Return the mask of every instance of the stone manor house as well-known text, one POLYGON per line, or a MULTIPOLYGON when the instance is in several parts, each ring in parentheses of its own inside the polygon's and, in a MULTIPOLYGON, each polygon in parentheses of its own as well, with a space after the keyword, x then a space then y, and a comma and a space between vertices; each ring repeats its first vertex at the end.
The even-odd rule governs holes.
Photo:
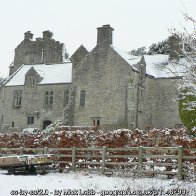
POLYGON ((179 118, 178 109, 178 93, 175 85, 178 78, 165 70, 159 68, 159 63, 168 63, 170 55, 155 55, 133 56, 113 46, 113 28, 108 25, 104 25, 101 27, 97 28, 97 45, 90 52, 82 45, 78 48, 68 61, 63 62, 63 44, 57 41, 52 38, 53 34, 49 31, 43 31, 43 38, 37 38, 33 41, 33 34, 29 31, 25 33, 24 40, 19 44, 15 50, 14 62, 10 67, 10 72, 9 77, 0 89, 0 122, 1 130, 5 130, 9 128, 17 128, 21 129, 31 127, 43 129, 48 125, 62 119, 65 125, 90 126, 99 126, 107 128, 139 128, 154 127, 158 128, 169 127, 173 127, 181 123, 179 118))

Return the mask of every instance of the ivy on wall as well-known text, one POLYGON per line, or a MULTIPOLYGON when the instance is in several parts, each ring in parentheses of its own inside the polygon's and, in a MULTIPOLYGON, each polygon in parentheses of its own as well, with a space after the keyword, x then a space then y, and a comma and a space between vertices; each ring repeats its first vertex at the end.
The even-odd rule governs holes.
POLYGON ((196 97, 193 95, 186 95, 186 92, 182 99, 179 100, 179 108, 180 118, 183 124, 184 124, 191 134, 193 134, 193 128, 196 127, 196 107, 193 106, 192 103, 196 102, 196 97))

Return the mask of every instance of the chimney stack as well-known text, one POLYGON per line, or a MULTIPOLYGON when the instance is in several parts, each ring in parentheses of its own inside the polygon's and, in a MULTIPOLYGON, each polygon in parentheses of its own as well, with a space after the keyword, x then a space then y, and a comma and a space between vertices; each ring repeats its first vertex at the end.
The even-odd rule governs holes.
POLYGON ((170 59, 178 59, 181 54, 181 52, 182 46, 180 37, 177 35, 175 34, 169 37, 169 49, 168 47, 169 51, 170 59))
POLYGON ((43 39, 46 40, 51 40, 53 35, 53 33, 47 30, 48 31, 44 31, 42 32, 43 34, 43 39))
POLYGON ((28 31, 24 33, 24 39, 33 39, 33 33, 32 35, 31 31, 28 31))
POLYGON ((111 45, 113 40, 112 39, 112 33, 114 29, 111 27, 109 26, 111 25, 104 25, 101 27, 97 28, 98 33, 97 34, 97 45, 111 45))

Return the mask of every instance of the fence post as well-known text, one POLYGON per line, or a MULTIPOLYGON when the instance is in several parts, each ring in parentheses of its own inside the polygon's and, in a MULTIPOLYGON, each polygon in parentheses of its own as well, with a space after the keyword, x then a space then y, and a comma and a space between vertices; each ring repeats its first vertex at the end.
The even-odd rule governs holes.
POLYGON ((102 162, 101 173, 104 174, 105 172, 105 168, 106 162, 105 157, 106 159, 106 150, 107 150, 106 146, 103 146, 102 153, 102 162))
POLYGON ((139 146, 139 150, 138 159, 138 175, 141 176, 142 174, 142 168, 143 154, 143 146, 139 146))
POLYGON ((72 150, 72 170, 75 171, 76 169, 75 163, 76 157, 76 147, 73 147, 72 150))
POLYGON ((20 155, 23 155, 24 151, 24 147, 20 147, 20 155))
POLYGON ((48 147, 44 147, 44 154, 48 154, 48 147))
POLYGON ((184 147, 180 146, 178 148, 178 179, 181 180, 183 179, 183 173, 182 175, 183 165, 183 148, 184 147))

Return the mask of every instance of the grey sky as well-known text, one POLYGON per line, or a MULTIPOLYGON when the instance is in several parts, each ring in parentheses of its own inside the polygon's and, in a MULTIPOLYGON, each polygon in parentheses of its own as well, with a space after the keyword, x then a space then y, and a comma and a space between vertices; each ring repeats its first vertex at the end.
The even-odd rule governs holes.
POLYGON ((169 35, 168 28, 175 28, 181 30, 185 23, 182 13, 187 11, 191 16, 195 17, 196 9, 196 0, 0 0, 0 22, 1 26, 0 33, 0 75, 4 76, 8 75, 8 67, 14 58, 14 50, 19 43, 23 40, 24 32, 29 30, 34 34, 34 38, 42 36, 42 31, 47 30, 51 30, 54 34, 54 39, 65 43, 67 49, 70 55, 82 44, 88 49, 92 49, 96 43, 96 28, 105 24, 109 24, 115 29, 114 34, 113 44, 117 47, 123 50, 128 51, 135 48, 143 46, 148 46, 155 42, 163 40, 169 35))

